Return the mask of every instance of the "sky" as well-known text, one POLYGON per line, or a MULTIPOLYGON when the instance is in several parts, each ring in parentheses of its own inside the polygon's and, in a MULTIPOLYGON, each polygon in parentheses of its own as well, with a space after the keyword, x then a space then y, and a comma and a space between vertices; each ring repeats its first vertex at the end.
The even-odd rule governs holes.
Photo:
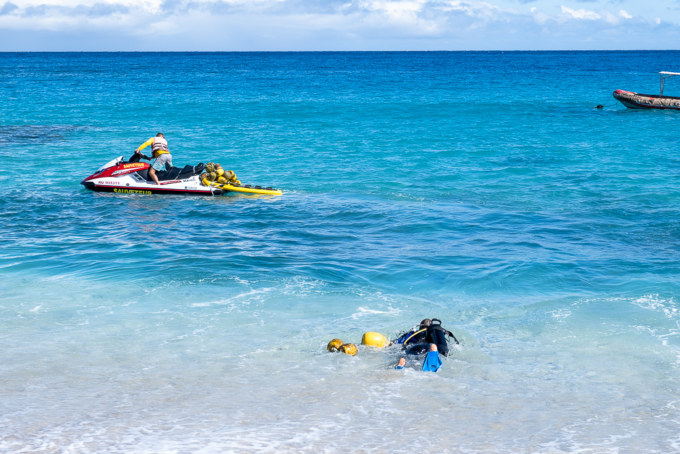
POLYGON ((0 0, 0 51, 289 51, 416 50, 609 50, 680 49, 680 0, 93 0, 0 0))

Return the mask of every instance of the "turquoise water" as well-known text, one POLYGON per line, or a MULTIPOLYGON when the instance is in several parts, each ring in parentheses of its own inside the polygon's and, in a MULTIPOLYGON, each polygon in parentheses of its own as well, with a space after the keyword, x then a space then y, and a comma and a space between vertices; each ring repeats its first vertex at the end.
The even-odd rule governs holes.
MULTIPOLYGON (((680 52, 465 52, 431 53, 0 54, 0 271, 0 452, 334 452, 571 453, 671 452, 680 450, 680 310, 680 159, 676 150, 680 113, 626 110, 610 96, 615 88, 650 93, 658 91, 658 70, 674 71, 680 52), (102 194, 87 191, 78 183, 108 160, 126 155, 158 130, 166 133, 175 165, 214 161, 234 170, 242 182, 282 188, 281 197, 234 196, 203 198, 102 194), (426 317, 437 317, 461 340, 437 374, 392 370, 398 352, 361 348, 356 357, 326 353, 325 344, 334 337, 358 344, 364 331, 379 331, 391 338, 426 317)), ((668 80, 666 93, 680 93, 680 81, 668 80)))

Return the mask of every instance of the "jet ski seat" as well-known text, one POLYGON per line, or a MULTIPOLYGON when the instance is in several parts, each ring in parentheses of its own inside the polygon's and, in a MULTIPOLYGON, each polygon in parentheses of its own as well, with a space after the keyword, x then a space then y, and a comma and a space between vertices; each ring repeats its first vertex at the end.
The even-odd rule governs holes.
MULTIPOLYGON (((160 181, 164 181, 182 179, 186 179, 196 175, 200 175, 204 170, 205 166, 202 162, 194 166, 186 165, 182 168, 178 167, 172 167, 168 170, 155 172, 159 180, 160 181)), ((148 174, 148 169, 145 169, 137 173, 146 180, 150 181, 151 179, 148 174)))

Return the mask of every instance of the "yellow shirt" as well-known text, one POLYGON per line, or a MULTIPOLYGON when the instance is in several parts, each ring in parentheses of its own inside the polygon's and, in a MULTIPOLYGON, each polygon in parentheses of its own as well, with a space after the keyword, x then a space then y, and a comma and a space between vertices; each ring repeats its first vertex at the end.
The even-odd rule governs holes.
MULTIPOLYGON (((148 146, 153 145, 157 138, 158 139, 162 139, 162 142, 165 146, 167 149, 167 143, 164 138, 163 140, 161 137, 152 137, 145 142, 137 148, 140 150, 140 151, 148 146)), ((169 151, 161 148, 157 148, 159 149, 153 150, 153 157, 156 158, 160 155, 168 153, 169 155, 169 151)))

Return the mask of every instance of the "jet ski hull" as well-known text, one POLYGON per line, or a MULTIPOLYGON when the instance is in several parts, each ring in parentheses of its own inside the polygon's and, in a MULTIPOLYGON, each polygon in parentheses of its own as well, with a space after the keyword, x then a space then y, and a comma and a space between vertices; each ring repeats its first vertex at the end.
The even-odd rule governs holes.
POLYGON ((105 184, 104 182, 90 181, 83 181, 82 184, 88 189, 98 192, 109 192, 121 194, 131 194, 150 195, 154 194, 177 195, 197 195, 202 196, 223 195, 225 191, 215 188, 211 189, 203 186, 199 188, 193 188, 186 186, 178 187, 175 183, 172 187, 164 185, 147 184, 136 186, 123 186, 119 184, 105 184))

